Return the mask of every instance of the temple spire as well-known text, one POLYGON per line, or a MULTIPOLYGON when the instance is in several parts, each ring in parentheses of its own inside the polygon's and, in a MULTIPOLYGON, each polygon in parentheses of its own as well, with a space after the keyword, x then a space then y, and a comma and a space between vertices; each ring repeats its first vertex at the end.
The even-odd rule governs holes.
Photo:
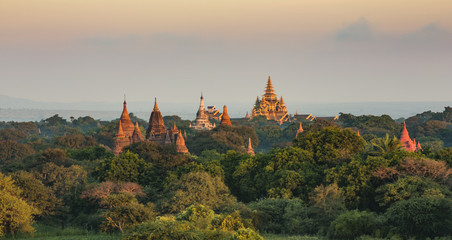
POLYGON ((179 129, 179 132, 175 135, 176 139, 176 143, 175 141, 177 152, 184 153, 188 153, 188 150, 185 144, 185 141, 181 131, 179 129))
POLYGON ((265 93, 266 96, 270 96, 274 95, 274 91, 273 86, 272 84, 270 75, 269 75, 266 88, 265 93))
POLYGON ((204 103, 204 99, 202 94, 201 92, 200 103, 199 109, 202 110, 200 109, 205 110, 204 103))
POLYGON ((297 136, 305 130, 302 128, 302 124, 300 121, 299 126, 299 127, 296 134, 296 137, 299 137, 297 136))
POLYGON ((136 122, 136 124, 132 137, 133 142, 139 142, 144 140, 144 139, 141 132, 140 128, 138 124, 138 122, 136 122))
POLYGON ((228 115, 227 108, 227 107, 225 104, 223 108, 223 113, 221 121, 221 124, 220 125, 232 126, 232 124, 228 115))
POLYGON ((282 95, 280 98, 280 103, 283 107, 285 105, 282 95))
POLYGON ((153 134, 160 135, 158 134, 163 134, 167 131, 165 127, 163 118, 161 113, 157 105, 157 101, 155 97, 155 100, 154 109, 152 112, 149 120, 149 124, 146 133, 146 139, 150 139, 153 134))
POLYGON ((155 96, 155 100, 154 107, 153 111, 159 111, 158 105, 157 104, 157 100, 155 96))
POLYGON ((122 129, 123 129, 125 135, 130 136, 133 134, 134 126, 134 125, 132 122, 128 113, 127 107, 127 103, 124 94, 123 110, 120 119, 122 125, 122 129))
POLYGON ((254 151, 252 147, 251 138, 249 138, 248 147, 247 153, 254 156, 255 155, 254 151))
POLYGON ((122 124, 121 120, 119 120, 119 124, 118 131, 116 135, 116 137, 120 138, 125 137, 125 135, 123 131, 122 124))

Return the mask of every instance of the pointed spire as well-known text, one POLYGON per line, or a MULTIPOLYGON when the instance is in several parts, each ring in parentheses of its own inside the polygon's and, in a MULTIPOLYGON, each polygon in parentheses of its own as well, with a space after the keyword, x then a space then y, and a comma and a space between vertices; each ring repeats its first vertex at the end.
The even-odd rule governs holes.
POLYGON ((404 120, 403 128, 401 133, 400 140, 401 143, 403 148, 408 151, 414 151, 413 148, 413 142, 409 136, 409 134, 407 130, 405 121, 404 120))
POLYGON ((138 124, 138 122, 136 122, 136 124, 132 137, 132 141, 135 142, 139 142, 144 140, 144 139, 141 132, 140 128, 138 124))
POLYGON ((253 156, 255 155, 254 151, 252 147, 251 138, 249 138, 248 148, 247 153, 253 156))
POLYGON ((176 130, 178 129, 175 122, 174 121, 173 129, 176 130))
POLYGON ((360 132, 361 131, 357 130, 357 135, 360 136, 360 132))
POLYGON ((127 103, 124 94, 123 110, 121 115, 120 120, 122 124, 122 128, 124 132, 125 135, 130 136, 133 134, 134 126, 134 125, 132 122, 128 113, 127 107, 127 103))
POLYGON ((223 111, 223 115, 221 121, 221 125, 232 126, 232 124, 228 115, 227 108, 226 104, 225 106, 224 104, 223 111))
POLYGON ((175 135, 176 141, 175 140, 176 147, 178 152, 183 153, 188 153, 188 150, 185 144, 185 141, 181 131, 179 129, 179 132, 175 135))
POLYGON ((201 94, 200 101, 200 105, 199 109, 201 109, 205 110, 204 103, 204 99, 202 93, 201 94))
POLYGON ((422 148, 419 141, 418 143, 417 141, 417 150, 422 150, 422 148))
POLYGON ((158 105, 157 104, 157 100, 155 96, 155 100, 154 107, 153 111, 159 111, 158 105))
POLYGON ((285 105, 282 95, 280 98, 280 103, 283 107, 285 105))
POLYGON ((299 126, 299 127, 296 134, 296 137, 299 137, 297 136, 305 130, 302 128, 302 124, 300 121, 299 126))
POLYGON ((119 124, 118 131, 116 134, 116 137, 120 138, 125 137, 125 135, 123 131, 122 124, 121 120, 119 120, 119 124))
POLYGON ((149 120, 149 124, 146 133, 146 139, 150 139, 153 133, 154 134, 159 135, 159 134, 163 134, 167 132, 167 130, 165 127, 163 118, 161 112, 160 112, 158 107, 156 97, 155 100, 154 108, 152 112, 149 120))
POLYGON ((246 112, 245 120, 246 119, 250 119, 250 116, 248 112, 246 112))
POLYGON ((184 138, 187 138, 187 135, 185 129, 184 132, 184 138))

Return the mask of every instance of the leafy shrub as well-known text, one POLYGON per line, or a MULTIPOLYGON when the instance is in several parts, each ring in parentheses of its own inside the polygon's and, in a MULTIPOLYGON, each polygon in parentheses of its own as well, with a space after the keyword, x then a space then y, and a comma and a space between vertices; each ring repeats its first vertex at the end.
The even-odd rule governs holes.
POLYGON ((414 236, 420 238, 432 237, 450 235, 452 231, 452 203, 451 199, 437 198, 417 197, 406 200, 403 200, 395 203, 389 207, 385 214, 388 219, 388 223, 393 226, 392 232, 399 234, 406 237, 414 236))
POLYGON ((374 234, 378 227, 378 222, 375 214, 371 212, 362 211, 356 210, 351 210, 353 211, 348 211, 340 215, 331 223, 328 235, 335 239, 354 239, 360 236, 365 235, 370 235, 374 234))
POLYGON ((252 230, 247 228, 248 229, 240 229, 234 233, 231 239, 232 240, 263 240, 264 238, 257 233, 252 230))
POLYGON ((214 216, 214 212, 210 209, 209 208, 202 205, 192 205, 189 207, 178 216, 179 221, 180 220, 185 220, 193 223, 197 228, 202 229, 206 229, 211 226, 211 222, 214 216))

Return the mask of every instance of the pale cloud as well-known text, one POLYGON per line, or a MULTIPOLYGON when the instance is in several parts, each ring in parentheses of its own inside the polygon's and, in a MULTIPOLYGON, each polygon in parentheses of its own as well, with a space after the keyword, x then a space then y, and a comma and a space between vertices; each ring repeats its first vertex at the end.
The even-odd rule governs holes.
POLYGON ((335 33, 334 38, 338 41, 368 41, 372 39, 374 34, 374 30, 373 30, 371 25, 367 19, 363 17, 361 17, 356 21, 342 28, 335 33))

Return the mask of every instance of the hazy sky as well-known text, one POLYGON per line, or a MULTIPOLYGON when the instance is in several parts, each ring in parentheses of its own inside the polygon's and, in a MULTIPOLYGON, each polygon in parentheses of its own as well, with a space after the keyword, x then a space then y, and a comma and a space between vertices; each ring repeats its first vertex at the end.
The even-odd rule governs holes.
POLYGON ((151 101, 155 96, 165 102, 198 101, 200 91, 204 93, 207 103, 220 105, 235 102, 249 102, 251 107, 257 95, 263 93, 268 74, 272 77, 276 92, 290 102, 334 102, 397 101, 452 101, 452 0, 446 0, 237 0, 53 0, 0 0, 0 94, 43 101, 121 101, 124 92, 130 101, 151 101))

